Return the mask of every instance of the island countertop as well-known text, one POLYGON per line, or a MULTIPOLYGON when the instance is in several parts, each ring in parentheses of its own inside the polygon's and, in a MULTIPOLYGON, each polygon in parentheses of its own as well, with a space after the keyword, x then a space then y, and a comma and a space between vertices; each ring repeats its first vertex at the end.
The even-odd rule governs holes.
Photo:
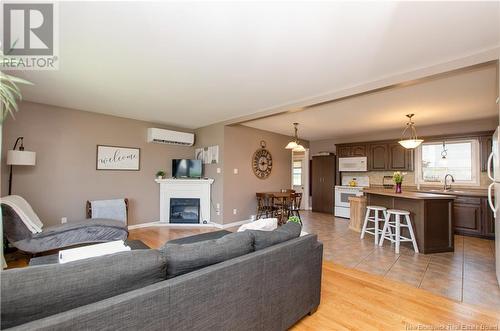
POLYGON ((364 188, 363 191, 365 193, 381 195, 401 198, 414 199, 423 200, 446 199, 455 199, 455 195, 441 194, 429 193, 425 192, 405 191, 401 193, 395 193, 395 189, 371 188, 364 188))

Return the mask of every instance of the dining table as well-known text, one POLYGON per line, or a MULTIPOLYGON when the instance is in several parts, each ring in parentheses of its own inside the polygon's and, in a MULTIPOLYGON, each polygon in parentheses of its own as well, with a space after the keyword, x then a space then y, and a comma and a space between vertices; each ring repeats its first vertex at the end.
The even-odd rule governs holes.
POLYGON ((278 224, 280 225, 286 223, 288 215, 288 206, 290 205, 289 201, 291 201, 292 195, 295 193, 293 192, 270 191, 272 192, 258 192, 257 195, 261 194, 269 195, 273 197, 273 203, 275 207, 277 207, 278 213, 277 211, 278 224))

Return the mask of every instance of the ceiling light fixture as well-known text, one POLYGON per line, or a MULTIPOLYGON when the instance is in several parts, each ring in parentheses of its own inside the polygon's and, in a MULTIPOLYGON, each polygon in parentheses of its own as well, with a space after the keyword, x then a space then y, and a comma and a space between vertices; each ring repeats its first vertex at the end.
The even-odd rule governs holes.
POLYGON ((294 139, 287 144, 286 149, 291 149, 292 151, 299 152, 304 152, 305 150, 304 146, 301 145, 298 136, 298 127, 299 123, 293 123, 294 127, 294 139))
POLYGON ((408 119, 409 119, 404 130, 403 131, 401 140, 399 142, 403 147, 407 149, 411 149, 415 148, 420 145, 423 141, 422 139, 418 139, 418 138, 415 126, 413 121, 412 118, 415 114, 407 114, 408 119), (409 137, 405 140, 405 135, 408 130, 409 132, 409 137))
POLYGON ((445 141, 443 141, 443 145, 441 155, 442 159, 446 159, 447 157, 447 151, 448 151, 445 144, 445 141))

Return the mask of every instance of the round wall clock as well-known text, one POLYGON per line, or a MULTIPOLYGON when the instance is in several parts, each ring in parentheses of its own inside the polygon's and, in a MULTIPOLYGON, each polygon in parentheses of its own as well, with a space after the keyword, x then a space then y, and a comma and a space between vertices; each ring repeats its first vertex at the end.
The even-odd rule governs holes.
POLYGON ((264 179, 268 178, 271 173, 273 164, 272 157, 271 153, 266 149, 266 145, 265 141, 261 141, 261 148, 256 151, 253 155, 252 162, 252 168, 255 175, 260 179, 264 179))

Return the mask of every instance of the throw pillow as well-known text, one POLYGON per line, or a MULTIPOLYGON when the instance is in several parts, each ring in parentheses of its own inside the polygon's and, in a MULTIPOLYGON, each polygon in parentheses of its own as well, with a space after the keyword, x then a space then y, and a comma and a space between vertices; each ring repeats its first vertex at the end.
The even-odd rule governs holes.
POLYGON ((278 244, 294 238, 296 238, 300 235, 302 226, 298 223, 294 222, 288 222, 283 225, 272 231, 267 231, 251 230, 247 231, 253 235, 254 239, 254 247, 255 251, 256 251, 278 244))
POLYGON ((167 242, 160 250, 166 258, 167 262, 167 279, 172 278, 214 264, 219 263, 249 253, 253 251, 253 238, 251 234, 247 232, 240 232, 226 235, 221 238, 186 244, 177 244, 167 242))

